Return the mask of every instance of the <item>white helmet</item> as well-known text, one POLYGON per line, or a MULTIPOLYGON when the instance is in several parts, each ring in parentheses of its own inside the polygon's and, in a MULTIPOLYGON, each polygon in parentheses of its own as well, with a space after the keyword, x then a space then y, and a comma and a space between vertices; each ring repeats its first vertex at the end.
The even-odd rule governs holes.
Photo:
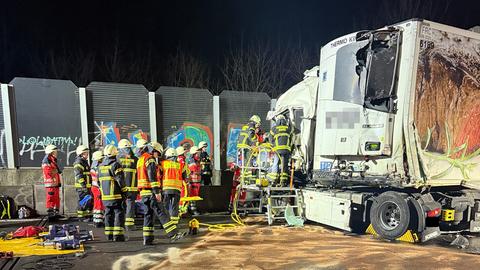
POLYGON ((118 153, 117 147, 116 147, 113 145, 107 145, 104 150, 103 153, 106 156, 113 157, 111 156, 116 156, 118 153))
POLYGON ((203 141, 201 141, 198 146, 199 150, 200 149, 204 147, 207 147, 208 146, 207 142, 203 141))
POLYGON ((190 149, 190 154, 194 155, 196 153, 200 150, 199 149, 197 146, 192 146, 190 149))
POLYGON ((119 149, 123 149, 132 147, 132 146, 131 142, 127 139, 121 139, 118 143, 118 147, 119 149))
POLYGON ((251 121, 259 125, 260 123, 261 125, 261 119, 258 115, 254 115, 250 118, 250 122, 251 121))
POLYGON ((83 145, 79 145, 76 149, 76 154, 79 155, 83 154, 84 153, 89 151, 89 148, 87 146, 83 145))
POLYGON ((171 148, 168 148, 165 153, 165 157, 168 158, 177 156, 175 149, 171 148))
POLYGON ((160 143, 153 141, 155 142, 151 142, 151 145, 155 151, 159 151, 157 152, 162 153, 164 151, 163 147, 160 143))
POLYGON ((95 151, 92 155, 92 160, 94 161, 98 161, 102 159, 103 157, 104 159, 104 155, 102 151, 100 149, 99 151, 95 151))
POLYGON ((276 116, 275 119, 276 121, 281 120, 285 120, 286 119, 284 115, 280 114, 276 116))
POLYGON ((185 154, 185 148, 182 146, 180 146, 175 149, 177 156, 185 154))
POLYGON ((46 145, 45 152, 46 154, 50 154, 55 151, 57 151, 57 147, 54 145, 48 145, 47 147, 46 145))
POLYGON ((147 146, 148 142, 144 139, 139 139, 136 143, 136 147, 140 149, 145 148, 143 147, 147 146))

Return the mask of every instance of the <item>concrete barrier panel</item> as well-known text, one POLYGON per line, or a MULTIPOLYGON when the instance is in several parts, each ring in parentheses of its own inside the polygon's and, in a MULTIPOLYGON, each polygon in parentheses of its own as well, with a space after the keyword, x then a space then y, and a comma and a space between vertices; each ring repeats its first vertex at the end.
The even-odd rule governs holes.
POLYGON ((21 205, 25 205, 34 209, 35 208, 34 195, 33 185, 30 185, 26 186, 0 186, 0 194, 9 196, 13 198, 17 206, 21 205))
POLYGON ((64 199, 62 200, 64 207, 64 214, 76 214, 77 208, 78 197, 74 186, 70 185, 67 185, 63 190, 64 199))
MULTIPOLYGON (((35 185, 34 188, 35 209, 36 210, 38 214, 43 215, 47 214, 46 203, 46 193, 45 188, 43 184, 39 185, 35 185)), ((60 213, 64 213, 63 192, 63 188, 65 187, 61 187, 60 194, 60 213)))

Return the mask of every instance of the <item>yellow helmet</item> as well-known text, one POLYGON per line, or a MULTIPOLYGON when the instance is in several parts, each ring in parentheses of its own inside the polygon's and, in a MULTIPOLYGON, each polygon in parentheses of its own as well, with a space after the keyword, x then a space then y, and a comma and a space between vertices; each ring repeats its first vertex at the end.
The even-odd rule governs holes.
POLYGON ((250 121, 255 123, 257 124, 261 124, 261 118, 257 115, 253 115, 250 119, 250 121))
POLYGON ((151 145, 155 151, 159 151, 157 152, 162 153, 164 151, 163 147, 160 143, 153 141, 155 142, 151 142, 151 145))
POLYGON ((136 147, 140 149, 145 147, 145 145, 146 147, 148 143, 147 141, 143 139, 139 139, 136 143, 136 147))
POLYGON ((168 148, 165 153, 165 157, 168 158, 177 156, 175 149, 171 148, 168 148))
POLYGON ((118 154, 117 146, 116 148, 114 145, 107 145, 104 150, 103 153, 106 156, 110 156, 108 157, 115 156, 118 154))
POLYGON ((104 158, 103 152, 100 149, 99 151, 95 151, 92 155, 92 160, 94 161, 98 161, 102 159, 103 158, 104 158))
POLYGON ((77 155, 81 155, 81 154, 89 151, 89 148, 87 146, 83 145, 79 145, 76 149, 76 153, 77 155))
POLYGON ((131 142, 127 139, 121 139, 118 143, 118 147, 119 149, 123 149, 132 147, 132 146, 131 142))
POLYGON ((186 154, 185 153, 185 148, 182 146, 178 146, 180 147, 177 147, 175 151, 176 151, 177 156, 180 155, 186 154))
POLYGON ((208 145, 208 143, 204 141, 201 141, 198 146, 199 150, 200 149, 204 147, 207 147, 208 145))
POLYGON ((57 147, 54 145, 48 145, 47 147, 46 145, 45 152, 46 154, 50 154, 55 151, 57 151, 57 147))
POLYGON ((190 149, 190 154, 194 155, 196 153, 200 150, 199 149, 197 146, 192 146, 190 149))

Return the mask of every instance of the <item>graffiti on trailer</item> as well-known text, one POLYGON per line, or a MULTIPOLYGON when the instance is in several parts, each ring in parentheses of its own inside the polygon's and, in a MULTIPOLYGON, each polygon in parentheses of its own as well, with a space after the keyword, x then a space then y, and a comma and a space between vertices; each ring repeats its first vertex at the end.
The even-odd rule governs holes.
POLYGON ((206 141, 208 144, 207 151, 211 157, 212 153, 211 147, 213 142, 213 136, 211 131, 209 127, 201 124, 189 122, 185 122, 180 128, 171 134, 167 138, 166 147, 171 148, 175 148, 179 146, 188 146, 185 148, 189 149, 191 146, 198 145, 202 141, 206 141))
POLYGON ((59 152, 66 154, 66 165, 70 165, 70 156, 75 154, 75 150, 77 145, 81 144, 81 138, 77 137, 67 136, 59 136, 55 137, 43 136, 34 136, 28 137, 23 135, 19 140, 19 144, 20 148, 19 155, 22 156, 25 154, 29 154, 30 160, 34 160, 35 154, 39 153, 43 155, 45 150, 45 147, 51 144, 57 146, 59 152))
POLYGON ((227 166, 236 161, 237 155, 237 145, 238 137, 240 133, 241 129, 241 124, 237 124, 231 123, 228 126, 228 135, 227 139, 226 156, 226 160, 227 166))
POLYGON ((145 132, 138 128, 138 126, 134 124, 124 125, 119 125, 115 122, 107 122, 99 121, 101 122, 94 121, 96 129, 94 133, 94 138, 91 143, 95 148, 99 148, 109 144, 118 145, 118 143, 122 137, 127 139, 134 144, 140 139, 148 140, 148 133, 145 132))

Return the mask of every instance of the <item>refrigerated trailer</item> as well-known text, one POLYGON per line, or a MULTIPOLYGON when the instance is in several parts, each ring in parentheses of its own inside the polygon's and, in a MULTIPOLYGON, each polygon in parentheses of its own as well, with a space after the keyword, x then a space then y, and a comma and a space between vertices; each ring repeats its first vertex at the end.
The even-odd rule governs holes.
POLYGON ((367 231, 387 239, 401 239, 414 242, 432 239, 443 233, 462 232, 480 233, 480 33, 419 19, 412 19, 376 30, 355 32, 338 38, 324 45, 320 52, 320 65, 304 73, 306 78, 279 98, 274 111, 269 112, 269 119, 281 114, 286 115, 295 129, 294 152, 296 174, 307 180, 307 185, 302 188, 304 212, 306 219, 349 231, 367 231))

